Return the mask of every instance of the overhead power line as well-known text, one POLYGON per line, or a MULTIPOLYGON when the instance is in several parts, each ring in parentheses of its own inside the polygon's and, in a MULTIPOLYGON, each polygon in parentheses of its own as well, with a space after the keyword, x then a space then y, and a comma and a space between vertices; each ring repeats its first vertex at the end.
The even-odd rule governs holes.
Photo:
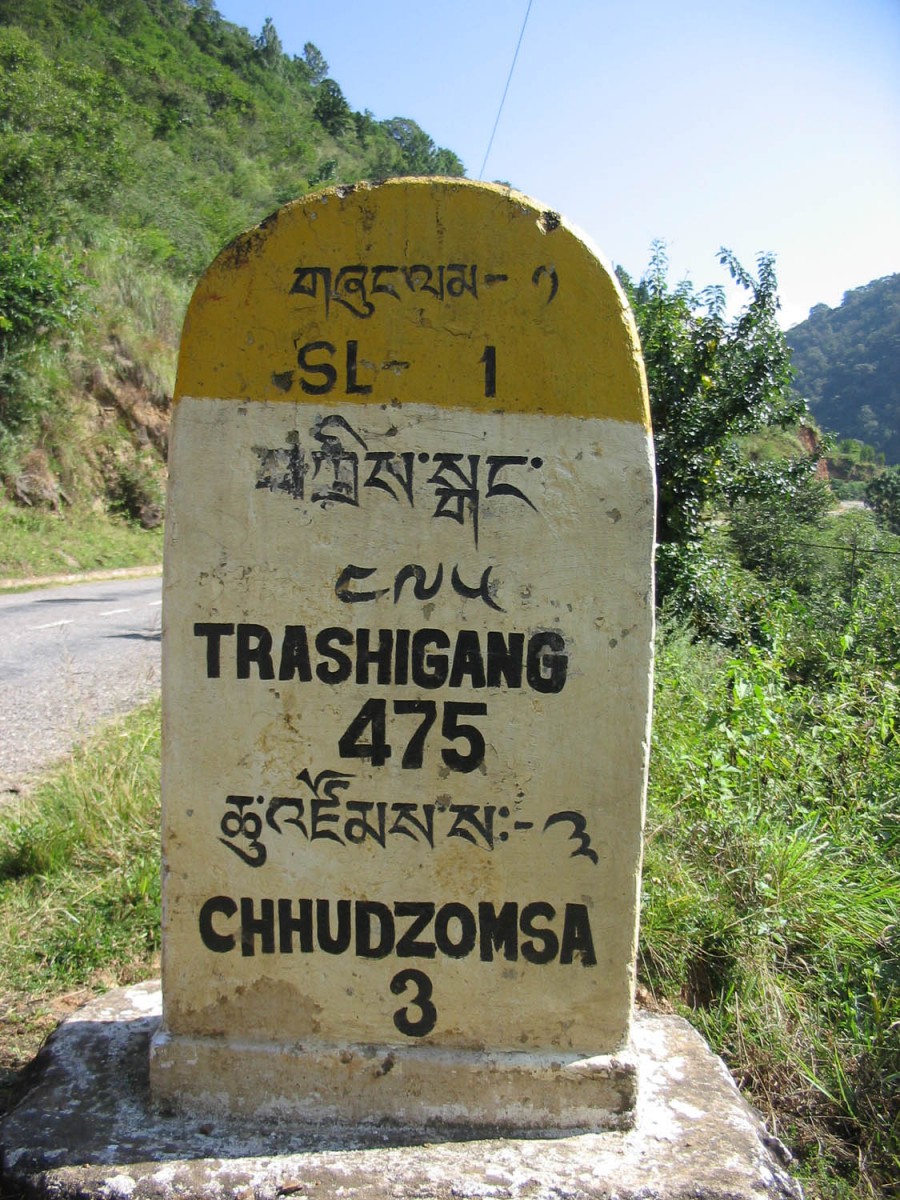
POLYGON ((486 166, 491 150, 516 65, 517 60, 532 6, 533 0, 528 0, 527 7, 515 51, 512 62, 494 124, 478 177, 484 179, 486 166))

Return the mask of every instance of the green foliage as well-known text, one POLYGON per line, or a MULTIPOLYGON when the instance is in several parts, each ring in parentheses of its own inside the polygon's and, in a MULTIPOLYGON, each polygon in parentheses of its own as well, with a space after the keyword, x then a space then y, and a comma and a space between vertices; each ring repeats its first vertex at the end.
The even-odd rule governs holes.
POLYGON ((867 485, 865 493, 866 501, 886 527, 894 533, 900 534, 900 466, 893 466, 874 479, 867 485))
POLYGON ((122 519, 80 508, 67 514, 66 519, 45 510, 14 506, 10 501, 0 501, 0 579, 17 579, 25 583, 35 578, 76 572, 159 564, 162 554, 162 528, 147 530, 122 519))
POLYGON ((720 251, 720 261, 749 298, 736 317, 727 318, 724 287, 712 287, 698 294, 687 280, 672 288, 663 245, 656 243, 647 273, 636 286, 622 271, 619 276, 631 302, 641 339, 651 404, 657 472, 658 587, 662 598, 679 595, 685 612, 690 610, 703 529, 718 507, 751 496, 796 496, 804 487, 813 465, 807 456, 788 463, 753 464, 742 451, 741 440, 761 429, 795 425, 805 408, 788 394, 789 354, 777 321, 778 299, 773 257, 760 255, 756 279, 728 251, 720 251))
POLYGON ((5 951, 0 969, 0 992, 6 997, 18 991, 44 991, 51 980, 59 987, 87 982, 98 969, 113 970, 120 978, 139 966, 146 972, 159 943, 160 907, 158 833, 159 708, 158 701, 112 727, 41 784, 32 798, 22 805, 5 811, 0 818, 0 897, 5 951))
POLYGON ((3 237, 0 243, 0 473, 6 473, 16 464, 21 450, 32 445, 39 430, 47 431, 54 426, 48 415, 61 409, 62 382, 54 374, 59 361, 58 349, 50 344, 54 336, 72 333, 81 310, 83 278, 60 249, 42 244, 38 236, 8 213, 0 209, 3 237))
POLYGON ((284 57, 283 47, 273 21, 270 17, 266 17, 261 31, 254 44, 260 59, 266 68, 272 70, 277 70, 282 64, 284 57))
POLYGON ((39 220, 41 229, 83 238, 100 217, 130 238, 147 261, 164 265, 180 278, 203 270, 221 245, 309 186, 308 179, 350 182, 412 170, 459 174, 463 168, 453 153, 438 149, 413 121, 405 123, 422 144, 399 146, 393 124, 352 112, 318 48, 308 41, 300 58, 285 55, 275 26, 268 18, 256 37, 224 20, 209 0, 118 0, 98 7, 84 0, 0 0, 0 205, 39 220))
MULTIPOLYGON (((156 365, 174 358, 181 319, 162 330, 141 299, 141 293, 165 294, 168 285, 186 297, 195 279, 228 241, 310 187, 393 175, 414 169, 461 174, 462 166, 451 152, 437 149, 419 128, 416 146, 401 146, 389 124, 352 112, 318 48, 308 41, 301 57, 288 57, 270 18, 256 36, 224 20, 208 0, 0 0, 0 472, 8 494, 30 504, 18 484, 31 453, 39 450, 43 467, 60 478, 45 494, 87 489, 103 479, 109 500, 129 512, 148 507, 150 476, 141 477, 141 436, 126 412, 118 424, 117 471, 99 461, 96 402, 93 431, 85 417, 84 393, 101 377, 107 404, 120 400, 123 388, 150 386, 150 402, 164 408, 159 386, 171 388, 172 369, 156 365), (130 359, 149 359, 141 379, 119 377, 124 341, 130 359), (99 285, 78 311, 80 270, 99 285), (118 255, 118 276, 109 272, 110 255, 118 255)), ((151 437, 157 454, 164 454, 164 437, 151 437)))
POLYGON ((147 455, 118 463, 107 488, 110 511, 147 528, 157 527, 161 524, 164 500, 162 482, 151 458, 147 455))
POLYGON ((46 235, 66 229, 79 203, 103 210, 115 188, 128 172, 127 135, 123 123, 124 95, 115 78, 80 63, 53 58, 22 29, 0 27, 0 205, 30 224, 40 225, 46 235))
POLYGON ((0 210, 0 217, 4 230, 3 240, 0 244, 0 388, 15 359, 57 330, 71 325, 78 314, 81 278, 58 250, 40 244, 38 236, 16 222, 10 213, 0 210))
POLYGON ((336 137, 343 133, 351 124, 351 110, 339 86, 334 80, 326 78, 317 86, 313 114, 327 132, 336 137))
POLYGON ((767 256, 760 257, 757 282, 724 250, 720 258, 735 280, 752 294, 747 306, 732 322, 725 317, 725 290, 719 286, 697 294, 687 280, 671 288, 664 246, 656 243, 647 273, 636 287, 624 278, 640 333, 650 395, 658 473, 659 501, 657 535, 662 544, 697 539, 710 503, 722 496, 734 471, 734 439, 768 425, 793 425, 802 410, 784 399, 788 380, 788 355, 776 322, 778 303, 773 261, 767 256))
POLYGON ((821 426, 870 444, 892 464, 900 462, 900 273, 845 293, 840 307, 833 309, 821 304, 812 309, 807 320, 789 330, 786 336, 791 349, 796 391, 805 397, 821 426))
POLYGON ((407 118, 396 117, 383 123, 383 127, 399 148, 403 173, 411 175, 439 175, 458 176, 464 173, 462 163, 452 151, 436 147, 431 138, 413 121, 407 118))
POLYGON ((887 1194, 900 1162, 900 977, 897 932, 900 915, 900 834, 893 803, 900 787, 900 695, 891 664, 877 664, 861 628, 881 619, 869 597, 858 595, 843 624, 813 633, 823 642, 822 672, 798 682, 795 664, 808 655, 809 612, 794 600, 771 602, 764 615, 766 645, 726 654, 677 626, 666 625, 659 646, 641 940, 641 974, 648 989, 688 1011, 814 1177, 831 1179, 837 1197, 839 1176, 860 1196, 887 1194))
POLYGON ((800 594, 809 595, 818 585, 819 560, 815 552, 814 535, 821 530, 832 504, 832 498, 827 485, 806 474, 790 495, 768 487, 758 496, 751 487, 740 490, 729 510, 729 534, 741 565, 764 581, 791 587, 800 594))
POLYGON ((312 85, 319 85, 328 75, 328 64, 321 52, 312 42, 306 42, 303 49, 302 59, 293 61, 302 65, 302 72, 312 85))

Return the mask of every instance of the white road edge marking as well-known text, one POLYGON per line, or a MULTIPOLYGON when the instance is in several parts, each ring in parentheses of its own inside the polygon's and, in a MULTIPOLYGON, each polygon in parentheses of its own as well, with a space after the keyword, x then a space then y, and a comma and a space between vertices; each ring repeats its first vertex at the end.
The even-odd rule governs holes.
POLYGON ((32 630, 40 630, 44 629, 55 628, 73 623, 73 619, 66 619, 54 622, 31 627, 29 628, 32 630))
POLYGON ((96 614, 102 617, 112 615, 116 615, 132 611, 131 608, 119 608, 121 609, 109 610, 96 614))

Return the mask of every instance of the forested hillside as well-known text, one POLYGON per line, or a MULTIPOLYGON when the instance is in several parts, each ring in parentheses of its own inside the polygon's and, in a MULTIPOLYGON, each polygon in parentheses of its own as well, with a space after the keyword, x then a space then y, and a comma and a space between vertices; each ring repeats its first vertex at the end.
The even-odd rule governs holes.
POLYGON ((821 304, 812 309, 808 319, 787 332, 786 339, 792 351, 796 390, 809 402, 812 412, 823 429, 870 444, 885 455, 887 463, 900 464, 900 274, 895 274, 846 293, 838 309, 821 304))
POLYGON ((0 472, 8 494, 21 503, 62 504, 93 493, 129 511, 152 514, 164 446, 176 344, 190 284, 228 240, 288 200, 335 179, 344 182, 408 174, 463 174, 455 153, 440 148, 408 117, 383 120, 351 110, 320 51, 308 42, 301 56, 285 55, 274 25, 267 19, 256 36, 222 19, 211 0, 0 0, 0 380, 0 472))

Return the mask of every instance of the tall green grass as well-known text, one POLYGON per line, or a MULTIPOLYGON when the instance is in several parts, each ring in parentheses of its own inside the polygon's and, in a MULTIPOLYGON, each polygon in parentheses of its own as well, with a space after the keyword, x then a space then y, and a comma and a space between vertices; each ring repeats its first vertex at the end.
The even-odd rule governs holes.
POLYGON ((645 984, 697 1024, 799 1157, 821 1196, 874 1195, 900 1178, 900 828, 898 821, 900 692, 890 669, 853 660, 832 661, 830 676, 810 685, 793 681, 791 615, 786 609, 772 617, 776 635, 767 649, 750 647, 737 654, 694 642, 686 631, 669 628, 660 639, 642 919, 641 970, 645 984))
POLYGON ((46 779, 26 800, 2 811, 0 827, 0 992, 5 998, 45 990, 61 990, 89 982, 95 971, 123 978, 148 968, 159 945, 160 903, 159 872, 159 701, 110 726, 100 739, 77 751, 71 761, 46 779))

